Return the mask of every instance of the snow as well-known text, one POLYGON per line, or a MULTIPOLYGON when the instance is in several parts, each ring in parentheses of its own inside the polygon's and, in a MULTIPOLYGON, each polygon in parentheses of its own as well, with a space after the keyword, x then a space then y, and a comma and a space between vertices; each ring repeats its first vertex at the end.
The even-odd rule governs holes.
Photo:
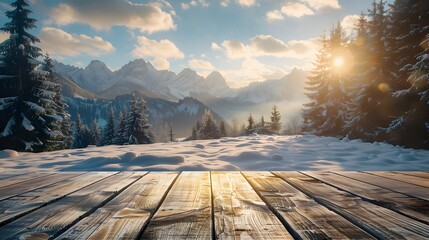
POLYGON ((170 170, 278 170, 284 171, 301 170, 319 170, 323 171, 346 170, 360 171, 364 170, 403 171, 429 171, 429 150, 421 150, 407 149, 383 143, 365 143, 359 140, 339 139, 328 137, 319 137, 308 135, 284 136, 269 136, 257 135, 244 137, 182 142, 160 143, 144 145, 110 146, 65 150, 41 153, 19 153, 20 156, 10 156, 0 161, 0 171, 9 171, 13 170, 28 171, 44 170, 49 171, 107 171, 170 170))
POLYGON ((19 153, 16 151, 8 149, 6 149, 1 151, 0 152, 0 159, 5 158, 15 158, 19 157, 19 153))

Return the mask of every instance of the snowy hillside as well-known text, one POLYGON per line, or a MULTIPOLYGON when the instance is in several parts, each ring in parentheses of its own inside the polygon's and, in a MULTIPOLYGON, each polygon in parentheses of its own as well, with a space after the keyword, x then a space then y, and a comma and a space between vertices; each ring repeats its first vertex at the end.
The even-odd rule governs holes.
POLYGON ((429 150, 422 150, 406 149, 383 143, 364 143, 358 139, 350 141, 327 137, 303 136, 248 136, 250 137, 227 138, 212 140, 166 143, 160 143, 148 145, 138 145, 95 147, 40 153, 17 153, 13 151, 6 151, 0 152, 0 171, 11 171, 15 170, 26 171, 42 170, 51 171, 113 171, 136 170, 281 170, 351 170, 355 171, 362 170, 405 171, 409 170, 420 171, 429 171, 429 150))

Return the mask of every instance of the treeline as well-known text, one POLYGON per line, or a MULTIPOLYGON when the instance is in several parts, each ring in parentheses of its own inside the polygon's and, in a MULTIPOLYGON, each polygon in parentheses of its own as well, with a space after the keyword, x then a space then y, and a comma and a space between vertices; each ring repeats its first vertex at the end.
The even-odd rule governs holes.
POLYGON ((119 112, 119 118, 116 120, 115 114, 112 106, 110 106, 107 122, 104 128, 102 130, 99 126, 96 118, 94 118, 90 127, 89 127, 81 120, 80 113, 76 116, 74 140, 71 148, 84 148, 90 145, 102 146, 113 145, 136 144, 149 144, 154 142, 154 138, 149 129, 150 127, 146 113, 146 105, 144 100, 133 92, 129 104, 129 109, 124 109, 119 112))
POLYGON ((372 6, 367 15, 361 15, 355 30, 355 34, 351 37, 347 37, 339 24, 331 30, 329 36, 321 36, 322 46, 319 50, 306 87, 307 95, 311 101, 306 105, 303 114, 304 124, 303 128, 305 132, 323 136, 330 136, 356 138, 371 142, 376 141, 383 141, 408 147, 423 148, 429 148, 429 0, 396 0, 387 12, 385 2, 373 2, 372 6))

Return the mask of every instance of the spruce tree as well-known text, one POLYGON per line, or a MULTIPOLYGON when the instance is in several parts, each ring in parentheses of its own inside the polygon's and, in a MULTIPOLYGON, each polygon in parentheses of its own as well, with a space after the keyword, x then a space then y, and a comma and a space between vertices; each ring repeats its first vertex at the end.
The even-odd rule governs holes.
POLYGON ((281 116, 278 110, 276 105, 274 105, 272 109, 271 116, 271 131, 278 133, 279 132, 281 128, 281 124, 280 119, 281 121, 281 116))
POLYGON ((118 145, 122 145, 126 143, 127 143, 128 137, 127 135, 126 120, 124 116, 127 114, 122 111, 119 112, 119 117, 118 122, 117 129, 115 137, 113 141, 114 144, 118 145))
POLYGON ((89 144, 92 145, 99 145, 100 143, 100 139, 101 131, 96 118, 94 118, 92 122, 91 129, 90 128, 91 136, 91 140, 89 144))
POLYGON ((169 138, 170 142, 174 142, 175 140, 173 130, 172 124, 170 122, 169 127, 169 138))
POLYGON ((198 140, 198 131, 195 125, 192 129, 192 133, 191 136, 192 140, 198 140))
POLYGON ((222 120, 219 127, 220 135, 221 139, 222 137, 226 137, 227 136, 226 131, 225 121, 223 120, 222 120))
POLYGON ((202 122, 198 134, 199 139, 217 139, 220 137, 220 133, 218 128, 216 125, 213 114, 210 110, 206 109, 202 117, 202 122))
POLYGON ((107 123, 104 129, 102 138, 101 143, 100 145, 104 146, 109 145, 113 145, 116 134, 115 136, 115 118, 114 111, 112 106, 110 106, 109 109, 109 113, 107 123))
POLYGON ((261 127, 264 128, 265 127, 265 123, 264 116, 262 116, 261 119, 261 127))
POLYGON ((248 118, 247 121, 248 121, 247 132, 249 134, 251 134, 252 129, 253 131, 254 125, 254 120, 252 114, 250 113, 248 118))
POLYGON ((40 63, 36 58, 41 56, 39 48, 34 45, 40 40, 27 31, 35 27, 36 20, 29 17, 32 12, 28 9, 28 5, 25 0, 17 0, 10 5, 15 9, 6 12, 6 16, 12 20, 4 25, 0 30, 10 34, 10 38, 0 44, 0 117, 0 149, 8 148, 23 151, 40 151, 51 150, 59 148, 58 141, 61 137, 61 132, 51 128, 61 121, 61 116, 57 115, 52 111, 54 103, 53 99, 56 93, 50 90, 56 85, 47 79, 47 72, 36 70, 40 63))
POLYGON ((146 112, 146 106, 144 100, 136 96, 134 91, 130 102, 130 112, 127 121, 128 137, 129 135, 128 142, 130 144, 148 144, 154 142, 151 138, 151 134, 148 130, 150 126, 147 119, 146 112))
POLYGON ((87 126, 83 123, 81 119, 80 114, 77 114, 75 125, 75 129, 74 140, 72 146, 72 148, 86 148, 90 143, 91 138, 91 134, 87 126))

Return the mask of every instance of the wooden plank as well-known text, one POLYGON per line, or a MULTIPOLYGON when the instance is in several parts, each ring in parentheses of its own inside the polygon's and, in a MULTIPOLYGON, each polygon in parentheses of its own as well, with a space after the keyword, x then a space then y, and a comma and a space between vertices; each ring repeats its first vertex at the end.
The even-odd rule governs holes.
POLYGON ((429 172, 394 172, 396 173, 405 175, 410 176, 421 177, 419 178, 429 179, 429 172))
POLYGON ((158 210, 150 221, 141 238, 144 239, 208 239, 212 236, 211 209, 210 172, 184 172, 180 174, 158 210))
POLYGON ((376 171, 378 172, 364 172, 366 173, 375 175, 391 179, 407 183, 417 185, 424 187, 429 188, 429 183, 428 179, 424 179, 419 177, 405 175, 396 173, 397 172, 382 172, 376 171))
POLYGON ((74 177, 84 174, 84 172, 67 172, 65 173, 60 173, 50 174, 42 176, 25 181, 10 185, 0 188, 0 200, 4 200, 11 197, 30 191, 47 186, 51 184, 55 183, 74 177))
POLYGON ((373 239, 373 237, 351 223, 339 215, 331 211, 325 207, 315 202, 315 201, 286 182, 268 172, 243 172, 243 173, 254 189, 259 193, 262 198, 277 214, 292 230, 299 238, 304 239, 373 239))
POLYGON ((289 183, 314 199, 319 203, 336 212, 374 236, 383 239, 429 239, 429 225, 420 222, 393 211, 370 203, 341 190, 328 185, 316 179, 297 172, 276 172, 274 173, 289 183))
POLYGON ((0 174, 0 181, 2 181, 4 179, 18 176, 28 174, 31 172, 3 172, 1 173, 0 174))
POLYGON ((43 206, 61 198, 73 192, 111 175, 115 173, 111 172, 91 172, 61 181, 35 190, 25 193, 16 196, 0 202, 0 226, 16 218, 43 206))
POLYGON ((60 234, 73 224, 94 211, 99 207, 103 205, 114 197, 125 188, 140 178, 145 173, 139 172, 122 172, 106 178, 96 183, 81 189, 67 196, 44 207, 30 213, 0 228, 0 235, 2 239, 44 239, 53 238, 60 234))
POLYGON ((242 175, 238 172, 212 172, 211 176, 212 184, 215 230, 215 235, 217 239, 241 239, 245 238, 254 239, 293 239, 293 238, 277 217, 273 214, 265 203, 261 199, 242 175))
POLYGON ((359 172, 335 172, 335 173, 351 178, 384 188, 397 192, 405 194, 413 197, 420 198, 424 200, 429 201, 429 189, 427 188, 399 181, 378 176, 370 174, 359 172))
POLYGON ((36 173, 31 173, 27 174, 19 175, 14 176, 0 180, 0 188, 4 188, 4 187, 23 182, 35 179, 42 177, 46 177, 47 176, 55 174, 53 173, 46 173, 34 172, 36 173))
POLYGON ((380 206, 399 212, 412 218, 417 219, 429 225, 429 204, 427 201, 415 198, 383 188, 363 182, 332 173, 322 172, 303 172, 306 174, 317 179, 341 189, 351 193, 380 206))
POLYGON ((169 187, 177 177, 178 173, 168 172, 151 172, 136 182, 104 206, 99 209, 76 224, 57 238, 58 239, 136 239, 140 231, 153 215, 159 206, 169 187))

